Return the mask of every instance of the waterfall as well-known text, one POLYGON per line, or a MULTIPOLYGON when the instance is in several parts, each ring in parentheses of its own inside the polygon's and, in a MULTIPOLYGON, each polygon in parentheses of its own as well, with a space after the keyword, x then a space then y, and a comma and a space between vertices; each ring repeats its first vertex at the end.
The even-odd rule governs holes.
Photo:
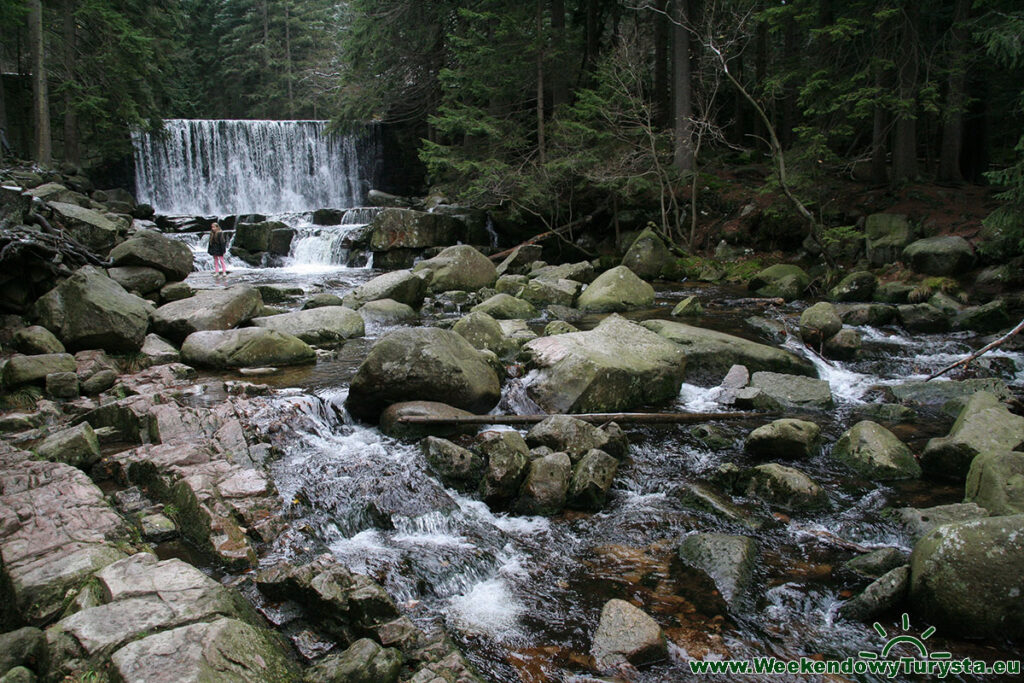
POLYGON ((324 121, 202 120, 166 119, 162 133, 133 132, 136 191, 139 201, 152 205, 158 213, 174 215, 226 215, 230 214, 298 212, 320 208, 346 208, 359 204, 372 180, 372 167, 376 159, 374 136, 329 135, 324 121))

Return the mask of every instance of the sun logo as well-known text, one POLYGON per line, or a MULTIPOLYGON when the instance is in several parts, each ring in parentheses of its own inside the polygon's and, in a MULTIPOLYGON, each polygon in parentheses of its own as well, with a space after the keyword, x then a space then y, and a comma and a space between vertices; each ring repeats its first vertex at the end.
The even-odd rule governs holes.
MULTIPOLYGON (((937 660, 947 660, 952 658, 952 654, 948 652, 939 652, 929 653, 928 649, 924 642, 936 632, 936 628, 931 626, 921 633, 920 637, 904 633, 890 638, 883 647, 880 654, 864 651, 859 652, 860 658, 873 660, 880 659, 887 659, 889 655, 896 646, 905 643, 915 647, 921 658, 937 660)), ((883 639, 889 637, 887 631, 879 622, 874 622, 873 627, 883 639)), ((908 613, 903 613, 901 623, 903 632, 910 631, 910 621, 908 613)))

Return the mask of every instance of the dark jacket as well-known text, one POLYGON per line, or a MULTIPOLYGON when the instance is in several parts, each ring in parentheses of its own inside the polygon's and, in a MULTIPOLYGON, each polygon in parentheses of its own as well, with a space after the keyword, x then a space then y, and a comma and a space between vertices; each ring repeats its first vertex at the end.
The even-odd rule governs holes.
POLYGON ((226 238, 223 231, 216 233, 211 233, 209 241, 208 253, 213 256, 224 256, 226 249, 226 238))

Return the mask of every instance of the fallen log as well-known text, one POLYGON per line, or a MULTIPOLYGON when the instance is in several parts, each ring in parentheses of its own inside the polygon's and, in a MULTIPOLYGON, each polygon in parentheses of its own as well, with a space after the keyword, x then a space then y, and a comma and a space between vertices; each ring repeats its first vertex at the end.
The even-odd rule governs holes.
MULTIPOLYGON (((601 424, 613 421, 622 424, 632 423, 639 424, 681 424, 726 419, 726 420, 771 417, 778 414, 770 412, 725 412, 721 413, 592 413, 570 414, 565 416, 588 422, 601 424)), ((527 415, 477 415, 442 417, 438 416, 404 415, 395 420, 400 423, 419 424, 491 424, 510 425, 538 423, 553 415, 545 414, 531 414, 527 415)))
POLYGON ((1018 325, 1005 335, 965 358, 955 362, 928 376, 925 381, 936 378, 959 366, 965 366, 985 353, 1001 345, 1024 329, 1024 319, 1018 325))

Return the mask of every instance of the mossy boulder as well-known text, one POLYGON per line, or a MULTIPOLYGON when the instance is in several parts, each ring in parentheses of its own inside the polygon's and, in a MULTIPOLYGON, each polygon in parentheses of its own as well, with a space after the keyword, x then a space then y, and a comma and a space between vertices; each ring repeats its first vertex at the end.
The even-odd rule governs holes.
POLYGON ((427 286, 427 291, 433 294, 455 290, 473 291, 492 286, 498 278, 496 268, 492 261, 474 248, 467 245, 456 245, 445 249, 433 258, 422 261, 414 266, 413 273, 428 271, 433 274, 427 286))
POLYGON ((737 607, 745 598, 749 597, 753 582, 753 574, 758 553, 757 542, 751 537, 718 533, 696 533, 686 537, 679 546, 677 555, 684 564, 705 574, 713 583, 728 606, 732 608, 737 607))
POLYGON ((838 302, 858 302, 871 301, 878 284, 878 280, 874 274, 868 271, 857 271, 846 276, 834 287, 829 291, 829 299, 838 302))
POLYGON ((946 437, 933 438, 927 443, 921 458, 921 465, 926 472, 934 476, 963 481, 976 455, 988 451, 1014 451, 1024 443, 1024 417, 1012 413, 992 393, 981 391, 971 396, 946 437))
POLYGON ((792 510, 806 510, 829 507, 829 500, 823 488, 804 472, 796 468, 784 466, 777 463, 767 463, 753 467, 744 476, 744 493, 748 496, 763 500, 772 506, 792 510))
POLYGON ((297 337, 308 344, 318 345, 337 344, 346 340, 364 335, 365 329, 363 318, 359 313, 343 306, 329 306, 269 316, 253 318, 251 322, 254 326, 273 330, 297 337))
POLYGON ((756 457, 762 459, 805 459, 815 452, 819 444, 821 429, 816 423, 804 420, 789 418, 783 418, 757 428, 750 433, 745 442, 745 451, 756 457))
POLYGON ((370 249, 376 252, 388 251, 396 249, 418 249, 455 244, 465 228, 457 219, 437 213, 420 211, 404 208, 386 208, 375 215, 371 223, 370 249))
POLYGON ((658 279, 664 277, 670 277, 675 274, 675 259, 663 240, 652 230, 648 228, 642 231, 636 238, 622 259, 621 265, 628 268, 639 277, 646 280, 658 279))
POLYGON ((843 434, 833 447, 832 455, 865 477, 879 481, 916 478, 921 476, 921 468, 907 446, 900 441, 891 431, 872 421, 860 421, 843 434))
POLYGON ((538 317, 538 310, 529 302, 504 293, 499 293, 474 306, 470 311, 475 312, 481 312, 499 320, 519 319, 528 320, 538 317))
POLYGON ((654 304, 655 293, 653 287, 633 273, 628 267, 618 266, 607 271, 596 278, 578 298, 577 307, 583 311, 598 312, 622 311, 648 307, 654 304))
POLYGON ((802 311, 799 321, 800 335, 804 342, 816 347, 821 345, 825 340, 832 337, 842 329, 842 321, 834 306, 828 302, 819 302, 802 311))
POLYGON ((898 261, 905 247, 913 241, 914 232, 905 215, 880 213, 867 216, 865 224, 866 250, 868 259, 873 266, 882 266, 898 261))
POLYGON ((903 260, 910 263, 915 272, 935 276, 959 276, 972 268, 976 259, 973 247, 961 236, 937 236, 918 240, 908 245, 903 251, 903 260))
POLYGON ((229 288, 199 291, 191 297, 166 304, 156 309, 153 315, 152 325, 153 331, 175 342, 181 341, 194 332, 208 330, 227 330, 249 320, 256 315, 263 305, 259 292, 254 288, 243 284, 229 288))
POLYGON ((969 469, 965 489, 965 502, 972 502, 989 510, 992 515, 1015 515, 1024 514, 1024 453, 1013 451, 988 451, 980 454, 974 458, 969 469))
POLYGON ((802 297, 810 283, 810 278, 806 272, 798 266, 789 264, 776 264, 761 271, 748 281, 748 288, 759 296, 766 297, 781 298, 787 301, 792 301, 802 297))
POLYGON ((183 280, 193 271, 194 259, 192 252, 184 242, 171 239, 158 232, 150 230, 137 230, 132 237, 113 248, 109 255, 115 266, 122 267, 132 266, 153 268, 162 272, 170 282, 183 280))
POLYGON ((269 329, 255 327, 230 330, 211 330, 195 332, 187 337, 181 347, 181 360, 189 365, 219 369, 234 368, 296 365, 316 362, 316 353, 310 346, 295 336, 269 329))
POLYGON ((430 277, 429 273, 414 273, 410 270, 404 269, 382 274, 368 281, 345 296, 344 301, 345 305, 356 310, 367 302, 376 300, 389 299, 405 304, 415 309, 420 307, 426 294, 427 286, 430 277))

